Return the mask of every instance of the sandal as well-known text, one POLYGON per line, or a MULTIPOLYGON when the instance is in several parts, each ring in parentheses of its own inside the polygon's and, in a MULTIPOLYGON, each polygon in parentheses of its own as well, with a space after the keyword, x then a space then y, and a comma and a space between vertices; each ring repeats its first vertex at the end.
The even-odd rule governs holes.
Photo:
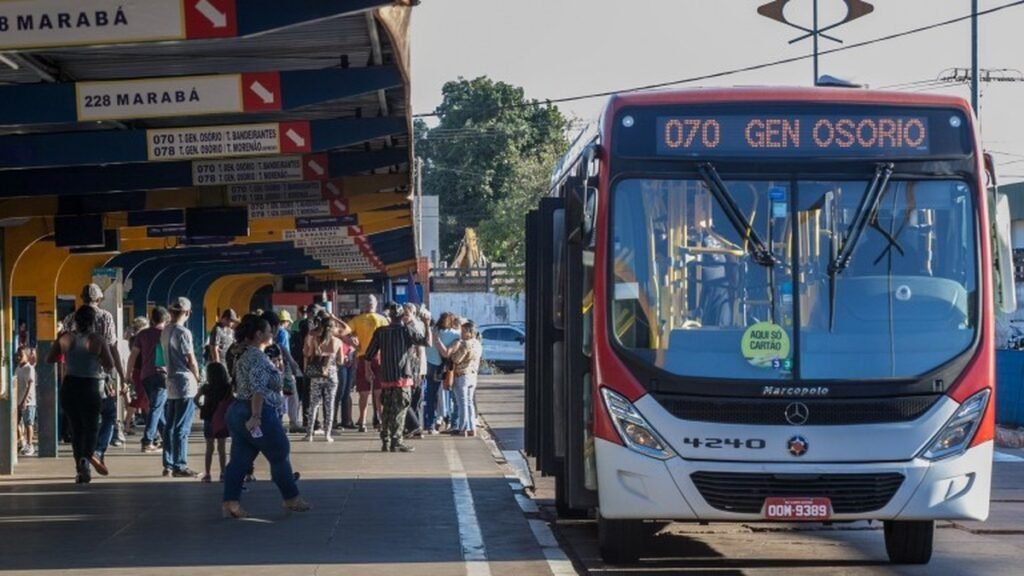
POLYGON ((203 483, 210 483, 212 482, 212 478, 210 474, 205 474, 201 477, 200 481, 203 483))
POLYGON ((297 496, 293 499, 283 501, 282 505, 287 511, 294 512, 305 512, 311 510, 311 506, 300 496, 297 496))
POLYGON ((248 513, 241 507, 239 501, 231 501, 222 503, 222 514, 225 519, 243 519, 249 517, 248 513))

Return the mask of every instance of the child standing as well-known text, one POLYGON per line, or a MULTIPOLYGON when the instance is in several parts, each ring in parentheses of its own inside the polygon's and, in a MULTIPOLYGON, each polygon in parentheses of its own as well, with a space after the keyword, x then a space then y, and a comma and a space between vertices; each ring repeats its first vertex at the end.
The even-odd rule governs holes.
POLYGON ((36 371, 32 361, 34 355, 32 349, 26 346, 22 346, 17 351, 17 360, 18 366, 15 372, 15 376, 17 384, 17 411, 19 422, 18 432, 19 441, 22 445, 21 455, 30 456, 35 454, 34 441, 34 428, 36 421, 36 371))
POLYGON ((207 383, 202 386, 197 397, 198 403, 201 397, 200 414, 203 424, 204 437, 206 441, 205 464, 205 473, 200 481, 207 483, 212 482, 211 469, 215 446, 218 453, 220 468, 220 479, 223 480, 226 463, 226 439, 229 434, 226 424, 223 420, 225 409, 219 409, 222 404, 229 404, 234 401, 227 370, 224 364, 217 362, 207 365, 207 383))

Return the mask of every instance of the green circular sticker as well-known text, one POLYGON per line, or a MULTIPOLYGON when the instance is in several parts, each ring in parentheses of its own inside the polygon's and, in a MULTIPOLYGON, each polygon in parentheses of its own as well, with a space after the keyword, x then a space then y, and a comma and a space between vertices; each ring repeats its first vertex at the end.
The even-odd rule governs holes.
POLYGON ((751 365, 764 368, 772 367, 789 358, 790 350, 790 339, 784 328, 771 322, 760 322, 749 327, 745 332, 741 340, 742 354, 751 365))

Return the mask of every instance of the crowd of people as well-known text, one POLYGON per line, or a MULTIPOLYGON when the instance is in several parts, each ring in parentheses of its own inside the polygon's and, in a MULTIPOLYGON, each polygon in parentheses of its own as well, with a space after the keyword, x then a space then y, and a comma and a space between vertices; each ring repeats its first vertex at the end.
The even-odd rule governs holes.
MULTIPOLYGON (((260 453, 268 460, 272 477, 288 510, 303 511, 310 508, 298 493, 298 477, 290 465, 290 432, 311 443, 319 437, 330 443, 342 429, 365 433, 371 425, 380 437, 382 452, 413 452, 409 440, 440 432, 473 437, 476 425, 475 392, 482 351, 474 323, 446 311, 434 323, 430 310, 411 304, 388 303, 380 313, 376 297, 367 297, 359 315, 342 318, 315 304, 302 308, 298 324, 288 312, 255 311, 240 318, 234 310, 224 310, 198 357, 188 324, 193 308, 188 298, 179 298, 131 322, 127 365, 120 362, 112 314, 102 309, 103 290, 91 283, 82 290, 83 304, 62 323, 61 333, 45 360, 58 366, 60 401, 73 450, 77 483, 89 483, 93 472, 108 475, 104 454, 119 436, 118 395, 124 396, 124 429, 129 436, 140 419, 142 453, 161 453, 163 476, 213 482, 213 456, 218 455, 220 480, 224 482, 223 515, 234 519, 247 516, 239 501, 246 483, 253 479, 253 463, 260 453), (198 411, 206 444, 203 473, 188 467, 188 440, 198 411)), ((35 357, 28 345, 18 349, 18 406, 25 454, 32 454, 32 426, 35 421, 35 357)))

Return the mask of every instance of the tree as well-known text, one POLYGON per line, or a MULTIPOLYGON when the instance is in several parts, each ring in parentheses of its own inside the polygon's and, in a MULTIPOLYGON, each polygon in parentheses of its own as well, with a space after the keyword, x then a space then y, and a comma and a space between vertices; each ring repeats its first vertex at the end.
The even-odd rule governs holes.
POLYGON ((523 88, 481 77, 471 80, 462 78, 445 84, 442 90, 443 100, 435 111, 439 119, 438 125, 431 128, 419 120, 415 127, 417 153, 424 161, 424 194, 440 196, 440 244, 443 257, 450 260, 466 227, 477 227, 484 252, 493 262, 503 262, 514 268, 521 268, 524 261, 525 213, 534 207, 546 190, 555 162, 568 145, 565 136, 568 123, 557 108, 534 100, 526 100, 523 88))

